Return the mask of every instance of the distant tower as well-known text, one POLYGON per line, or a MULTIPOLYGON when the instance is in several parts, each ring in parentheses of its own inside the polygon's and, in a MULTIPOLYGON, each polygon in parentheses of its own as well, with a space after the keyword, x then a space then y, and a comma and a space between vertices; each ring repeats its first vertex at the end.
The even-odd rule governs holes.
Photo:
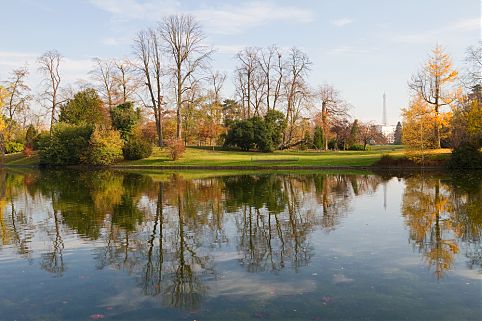
POLYGON ((388 125, 387 118, 386 101, 386 95, 384 92, 383 97, 383 119, 382 123, 385 127, 386 126, 388 125))

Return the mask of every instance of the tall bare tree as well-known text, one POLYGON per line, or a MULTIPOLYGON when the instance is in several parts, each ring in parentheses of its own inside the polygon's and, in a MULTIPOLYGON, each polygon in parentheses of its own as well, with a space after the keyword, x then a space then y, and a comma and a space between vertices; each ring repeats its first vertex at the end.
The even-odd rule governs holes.
POLYGON ((319 111, 319 118, 321 122, 320 126, 322 129, 325 142, 324 150, 328 150, 328 140, 329 134, 331 127, 344 119, 348 117, 349 104, 344 100, 342 98, 338 90, 333 87, 334 86, 328 84, 324 84, 318 89, 317 96, 318 101, 321 103, 321 111, 319 111))
POLYGON ((172 63, 170 74, 175 83, 177 124, 176 131, 176 136, 179 141, 182 137, 182 119, 181 112, 184 101, 184 95, 190 88, 190 84, 193 83, 192 79, 196 78, 196 73, 201 69, 206 68, 206 62, 211 56, 212 50, 204 45, 205 36, 199 24, 192 16, 184 15, 176 15, 167 17, 160 23, 158 28, 160 37, 163 41, 163 47, 168 57, 172 63))
POLYGON ((237 53, 236 57, 239 61, 239 65, 236 70, 237 79, 236 80, 237 90, 240 95, 242 99, 241 102, 247 118, 252 116, 251 110, 252 111, 253 104, 252 100, 253 96, 253 92, 254 80, 256 72, 259 67, 259 48, 247 47, 237 53))
POLYGON ((466 72, 465 79, 464 83, 471 89, 477 85, 482 86, 482 41, 479 41, 477 45, 471 46, 467 48, 465 61, 466 63, 466 72))
POLYGON ((147 29, 149 30, 139 32, 134 42, 134 51, 138 61, 137 66, 143 76, 148 98, 149 103, 142 99, 144 105, 152 110, 155 118, 158 146, 163 146, 163 134, 162 130, 163 124, 163 104, 162 84, 163 70, 161 69, 162 65, 162 59, 159 34, 153 29, 147 29))
POLYGON ((48 104, 47 108, 48 108, 50 115, 50 132, 56 120, 56 116, 58 107, 62 102, 59 95, 61 78, 59 69, 62 58, 61 54, 55 50, 51 50, 46 52, 38 58, 39 70, 44 76, 43 83, 45 88, 42 94, 43 99, 47 100, 48 104))
POLYGON ((133 100, 134 95, 136 91, 140 86, 140 80, 135 76, 133 63, 128 59, 123 59, 114 62, 115 68, 114 79, 117 90, 120 97, 119 98, 121 103, 133 100))
POLYGON ((89 72, 94 81, 96 81, 99 85, 98 90, 109 110, 111 110, 114 106, 114 102, 116 94, 115 80, 114 75, 114 68, 115 64, 112 59, 104 59, 94 58, 95 68, 89 72))
POLYGON ((276 109, 277 102, 279 101, 282 86, 283 76, 285 65, 281 51, 274 45, 260 51, 259 64, 263 74, 266 84, 266 108, 268 112, 271 109, 276 109))
POLYGON ((291 48, 288 54, 287 69, 288 69, 284 84, 284 88, 286 100, 286 117, 287 129, 284 134, 283 141, 283 145, 288 146, 292 138, 296 122, 300 119, 301 113, 301 109, 309 100, 311 94, 307 84, 307 77, 311 68, 312 63, 307 55, 297 48, 291 48))
POLYGON ((421 70, 417 74, 413 75, 409 85, 416 95, 422 97, 433 109, 435 113, 435 132, 436 148, 440 148, 440 132, 441 124, 440 115, 442 107, 451 104, 456 100, 457 96, 456 92, 450 87, 456 80, 458 73, 453 67, 452 61, 450 57, 439 44, 433 50, 428 60, 421 70))
POLYGON ((19 114, 26 112, 28 108, 28 103, 31 98, 30 94, 30 88, 26 83, 26 79, 30 73, 26 67, 23 67, 18 69, 14 69, 10 74, 9 80, 6 82, 5 87, 7 95, 6 106, 7 116, 11 124, 15 117, 19 114))

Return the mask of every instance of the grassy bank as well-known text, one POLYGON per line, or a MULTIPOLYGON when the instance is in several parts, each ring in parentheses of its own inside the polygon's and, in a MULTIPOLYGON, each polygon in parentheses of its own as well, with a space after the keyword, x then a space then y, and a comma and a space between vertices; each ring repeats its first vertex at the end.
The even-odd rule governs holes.
MULTIPOLYGON (((219 168, 287 168, 334 167, 332 168, 368 167, 373 165, 384 155, 389 155, 395 158, 399 158, 405 156, 403 146, 392 146, 375 146, 369 151, 277 151, 273 153, 267 153, 232 151, 226 151, 202 147, 189 147, 181 159, 174 161, 170 160, 166 150, 155 148, 152 155, 148 158, 135 161, 123 161, 117 164, 116 167, 138 168, 167 168, 176 167, 189 169, 193 167, 198 168, 208 167, 219 168)), ((7 155, 6 165, 28 166, 38 164, 38 155, 27 158, 21 154, 7 155)), ((449 149, 433 150, 430 158, 439 159, 446 159, 450 153, 449 149)))

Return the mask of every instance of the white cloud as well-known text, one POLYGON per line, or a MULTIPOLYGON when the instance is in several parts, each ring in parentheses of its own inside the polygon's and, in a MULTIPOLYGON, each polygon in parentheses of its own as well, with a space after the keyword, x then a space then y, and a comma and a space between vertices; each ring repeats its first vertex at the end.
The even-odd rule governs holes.
POLYGON ((313 15, 311 11, 293 6, 282 6, 269 1, 253 1, 242 4, 232 5, 223 4, 211 7, 205 7, 198 9, 184 9, 180 1, 174 0, 166 0, 160 1, 149 0, 142 2, 135 0, 89 0, 93 5, 113 15, 113 20, 141 20, 158 21, 164 16, 176 13, 190 14, 198 18, 209 31, 209 32, 221 34, 229 34, 240 33, 248 29, 268 24, 276 21, 305 23, 313 21, 313 15))
POLYGON ((247 46, 243 45, 215 45, 214 48, 215 49, 217 53, 230 55, 234 55, 236 54, 244 48, 247 46))
POLYGON ((379 50, 379 48, 373 47, 368 48, 351 46, 341 46, 339 47, 333 48, 326 51, 326 54, 333 55, 355 55, 370 54, 378 50, 379 50))
POLYGON ((464 19, 456 22, 450 26, 450 29, 456 31, 469 31, 478 30, 482 29, 481 20, 480 18, 472 18, 470 19, 464 19))
POLYGON ((337 27, 343 27, 347 25, 352 23, 353 21, 349 18, 345 17, 343 18, 342 18, 334 20, 331 21, 331 24, 337 27))
POLYGON ((427 30, 416 33, 406 34, 402 34, 398 35, 393 38, 395 42, 414 44, 424 43, 437 41, 441 38, 445 38, 449 35, 452 35, 457 33, 481 30, 481 23, 480 18, 469 18, 460 20, 438 29, 427 30))

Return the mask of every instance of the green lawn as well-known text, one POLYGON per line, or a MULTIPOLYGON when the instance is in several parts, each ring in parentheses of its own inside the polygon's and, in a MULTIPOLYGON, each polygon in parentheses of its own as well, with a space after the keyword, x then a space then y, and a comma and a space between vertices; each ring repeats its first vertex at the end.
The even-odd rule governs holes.
POLYGON ((7 165, 26 166, 33 166, 38 165, 39 159, 37 153, 35 153, 30 157, 26 157, 20 152, 21 153, 7 154, 5 157, 5 162, 7 165))
MULTIPOLYGON (((117 165, 142 166, 229 166, 249 167, 253 166, 260 167, 299 166, 320 166, 333 167, 344 166, 348 167, 355 166, 370 166, 380 159, 382 154, 388 154, 394 157, 400 157, 404 156, 404 150, 403 146, 373 146, 370 151, 330 151, 326 152, 322 151, 277 151, 273 153, 244 152, 238 151, 225 151, 218 149, 213 150, 209 148, 199 147, 193 147, 187 148, 185 153, 182 158, 176 161, 170 161, 166 151, 158 148, 155 149, 152 156, 146 159, 134 161, 123 161, 117 165)), ((444 157, 450 153, 449 149, 433 151, 434 157, 444 157)))
MULTIPOLYGON (((267 153, 232 151, 224 151, 218 148, 213 149, 206 147, 189 147, 181 159, 174 161, 169 160, 166 150, 155 148, 151 157, 145 159, 134 161, 122 161, 115 166, 120 167, 124 166, 131 167, 160 167, 167 166, 186 167, 187 170, 192 166, 201 167, 218 166, 237 167, 267 167, 265 168, 282 167, 359 167, 370 166, 380 159, 381 155, 388 154, 396 158, 404 156, 405 152, 403 146, 396 146, 389 145, 385 146, 372 146, 371 151, 277 151, 273 153, 267 153)), ((6 165, 23 166, 33 166, 38 164, 38 155, 34 155, 28 158, 24 157, 21 153, 11 154, 6 156, 6 165)), ((451 151, 449 149, 432 150, 432 159, 445 159, 451 151)))

